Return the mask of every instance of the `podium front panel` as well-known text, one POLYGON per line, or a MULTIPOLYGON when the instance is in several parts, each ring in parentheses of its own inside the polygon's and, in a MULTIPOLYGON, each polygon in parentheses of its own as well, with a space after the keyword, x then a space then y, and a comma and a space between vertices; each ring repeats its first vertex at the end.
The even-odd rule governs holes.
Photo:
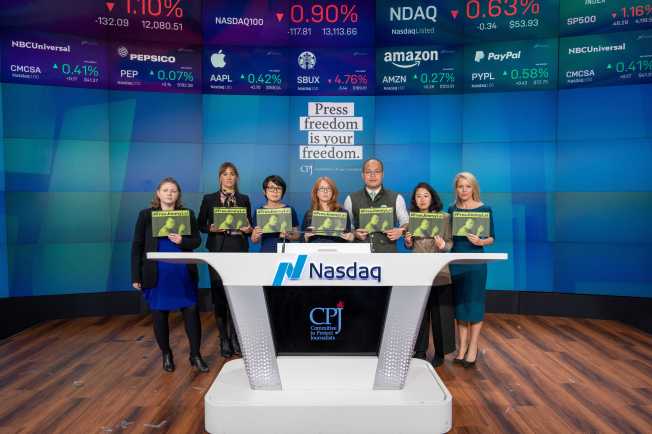
POLYGON ((386 286, 361 287, 345 286, 309 286, 301 287, 291 286, 273 287, 264 287, 265 296, 277 355, 378 355, 391 289, 386 286))

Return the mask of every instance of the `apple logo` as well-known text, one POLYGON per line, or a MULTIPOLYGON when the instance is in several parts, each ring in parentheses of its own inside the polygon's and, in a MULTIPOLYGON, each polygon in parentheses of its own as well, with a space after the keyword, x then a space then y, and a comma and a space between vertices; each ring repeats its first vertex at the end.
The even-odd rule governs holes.
POLYGON ((210 58, 212 66, 215 68, 222 68, 226 65, 225 58, 225 54, 222 53, 222 50, 219 50, 217 53, 213 53, 210 58))

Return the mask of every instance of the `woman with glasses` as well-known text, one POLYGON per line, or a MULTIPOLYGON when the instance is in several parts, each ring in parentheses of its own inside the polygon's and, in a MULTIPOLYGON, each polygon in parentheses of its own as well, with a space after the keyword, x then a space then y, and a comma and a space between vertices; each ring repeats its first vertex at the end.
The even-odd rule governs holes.
POLYGON ((261 243, 261 247, 260 251, 266 253, 276 253, 279 241, 284 239, 290 241, 298 239, 300 235, 298 228, 299 224, 297 214, 294 208, 282 202, 282 199, 286 191, 286 183, 279 175, 270 175, 264 179, 262 184, 263 194, 267 200, 265 204, 260 209, 269 209, 290 208, 292 223, 292 228, 289 230, 281 230, 280 232, 268 233, 263 233, 263 228, 257 224, 257 216, 253 215, 254 227, 251 237, 253 243, 261 243))
POLYGON ((321 177, 317 179, 312 188, 311 195, 311 208, 305 213, 302 226, 305 236, 306 242, 344 242, 353 241, 354 236, 351 230, 351 223, 349 214, 341 207, 337 201, 339 193, 334 181, 328 177, 321 177), (346 222, 343 228, 339 231, 334 225, 331 220, 327 218, 319 228, 312 224, 313 216, 313 211, 319 211, 342 212, 346 213, 346 222))

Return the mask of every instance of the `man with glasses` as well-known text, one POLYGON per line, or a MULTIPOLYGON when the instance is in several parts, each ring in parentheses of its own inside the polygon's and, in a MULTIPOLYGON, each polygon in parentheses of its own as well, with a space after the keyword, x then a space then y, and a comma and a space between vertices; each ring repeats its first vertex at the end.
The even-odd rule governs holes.
POLYGON ((399 194, 384 188, 382 184, 383 178, 383 162, 371 157, 362 164, 362 176, 365 186, 364 188, 347 196, 343 206, 350 216, 355 228, 354 234, 357 242, 371 242, 373 252, 390 253, 397 251, 396 242, 403 234, 405 225, 410 221, 404 198, 399 194), (370 233, 360 227, 359 213, 360 209, 369 208, 380 208, 388 207, 393 209, 393 216, 394 226, 382 232, 370 233))

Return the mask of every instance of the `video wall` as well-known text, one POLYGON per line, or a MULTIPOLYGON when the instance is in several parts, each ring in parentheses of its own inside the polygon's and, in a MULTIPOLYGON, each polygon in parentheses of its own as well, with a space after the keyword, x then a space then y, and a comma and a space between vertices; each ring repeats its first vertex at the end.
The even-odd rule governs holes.
MULTIPOLYGON (((217 167, 224 161, 233 161, 241 171, 240 190, 250 195, 254 208, 264 203, 260 184, 267 174, 280 174, 289 184, 285 200, 303 214, 309 206, 309 192, 317 176, 331 176, 337 183, 342 196, 362 187, 360 172, 363 159, 374 156, 385 161, 385 185, 408 196, 419 181, 430 181, 447 205, 452 202, 452 179, 457 172, 468 169, 479 178, 483 201, 493 207, 497 242, 489 251, 510 253, 510 261, 489 266, 488 289, 603 294, 652 297, 652 278, 648 274, 652 229, 646 218, 652 211, 652 105, 652 0, 399 0, 266 0, 115 0, 0 0, 0 297, 130 290, 130 243, 137 211, 147 206, 157 183, 167 175, 180 180, 185 204, 198 211, 202 195, 217 189, 217 167)), ((203 269, 201 285, 208 286, 207 271, 203 269)))

